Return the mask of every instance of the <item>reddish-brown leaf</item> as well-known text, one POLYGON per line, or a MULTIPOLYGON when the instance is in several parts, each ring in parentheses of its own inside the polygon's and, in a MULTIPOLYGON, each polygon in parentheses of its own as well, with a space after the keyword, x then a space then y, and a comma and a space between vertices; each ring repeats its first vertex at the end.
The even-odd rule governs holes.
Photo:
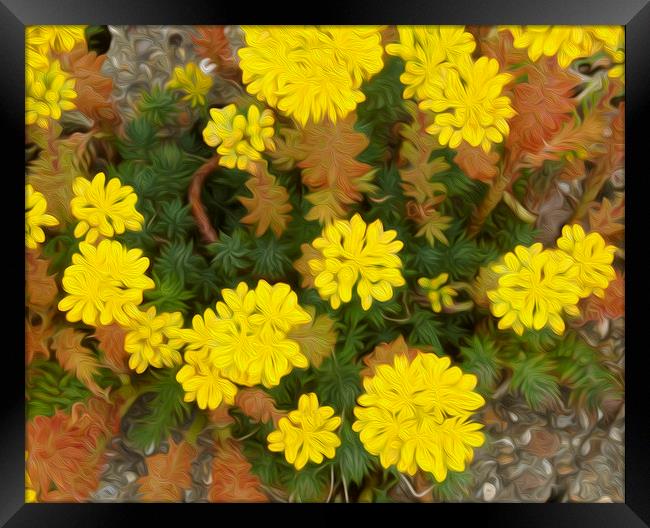
POLYGON ((27 470, 38 496, 38 500, 44 502, 82 502, 87 500, 92 492, 97 489, 105 457, 105 447, 115 428, 111 425, 110 412, 112 407, 104 402, 93 398, 86 404, 79 402, 74 404, 69 415, 59 409, 53 417, 37 416, 27 424, 27 437, 26 448, 28 452, 27 470))
POLYGON ((219 443, 216 447, 216 452, 212 462, 212 484, 208 491, 208 501, 213 502, 268 502, 268 497, 260 491, 261 481, 251 470, 252 466, 244 456, 238 444, 231 439, 219 443))
POLYGON ((371 377, 375 375, 376 369, 379 365, 386 364, 392 365, 396 356, 400 355, 404 355, 410 360, 416 357, 420 351, 417 349, 409 348, 402 335, 390 343, 384 343, 376 346, 374 350, 363 358, 363 361, 366 366, 360 373, 362 377, 371 377))
POLYGON ((314 288, 314 277, 309 266, 308 262, 313 259, 319 259, 323 257, 320 251, 314 248, 311 244, 303 243, 301 246, 302 256, 294 262, 294 268, 301 274, 302 278, 301 288, 314 288))
POLYGON ((209 59, 218 66, 219 74, 231 78, 236 75, 238 70, 229 41, 226 35, 224 26, 196 26, 198 36, 192 36, 196 52, 200 57, 209 59))
POLYGON ((52 347, 55 351, 56 358, 64 369, 75 374, 75 375, 92 393, 103 398, 108 402, 108 396, 109 388, 101 388, 95 381, 94 376, 98 374, 101 366, 92 351, 82 344, 82 340, 87 336, 73 328, 68 327, 59 331, 53 338, 52 343, 52 347))
POLYGON ((48 274, 49 260, 37 257, 35 252, 28 250, 26 261, 26 276, 27 304, 32 307, 41 308, 46 308, 50 306, 56 297, 58 290, 54 276, 48 274))
POLYGON ((40 324, 34 325, 27 319, 25 330, 25 342, 26 365, 30 364, 34 358, 40 356, 49 359, 50 353, 48 346, 53 333, 53 329, 51 325, 43 321, 40 324))
POLYGON ((160 453, 146 458, 147 475, 140 477, 138 481, 141 498, 144 502, 178 502, 183 500, 185 490, 190 488, 192 482, 191 471, 191 465, 197 454, 196 448, 183 440, 179 445, 170 440, 168 453, 160 453))
POLYGON ((128 354, 124 348, 125 338, 127 331, 119 325, 114 323, 108 326, 97 326, 94 333, 90 336, 98 340, 100 349, 102 354, 101 360, 104 365, 119 374, 128 373, 130 370, 128 366, 128 354))
POLYGON ((498 169, 497 165, 500 158, 499 154, 494 151, 487 153, 480 147, 473 147, 465 142, 462 142, 456 150, 454 161, 465 174, 473 179, 489 183, 495 178, 498 173, 498 169))
POLYGON ((614 199, 613 204, 608 198, 604 198, 601 204, 597 202, 593 208, 589 210, 589 224, 592 231, 598 232, 610 241, 620 241, 625 229, 624 221, 625 209, 624 197, 623 193, 618 193, 614 199))
POLYGON ((256 422, 262 422, 266 423, 272 420, 275 426, 280 418, 286 415, 286 411, 281 411, 276 408, 274 399, 268 394, 261 389, 253 388, 248 388, 238 391, 235 400, 235 405, 241 409, 250 419, 256 422))
POLYGON ((604 298, 600 298, 594 295, 589 296, 584 302, 581 308, 582 318, 584 322, 591 321, 615 320, 625 315, 625 277, 617 270, 615 279, 609 285, 605 292, 604 298))
POLYGON ((229 410, 232 406, 223 402, 215 409, 207 412, 208 419, 215 425, 219 428, 223 428, 228 426, 235 422, 234 418, 230 415, 229 410))

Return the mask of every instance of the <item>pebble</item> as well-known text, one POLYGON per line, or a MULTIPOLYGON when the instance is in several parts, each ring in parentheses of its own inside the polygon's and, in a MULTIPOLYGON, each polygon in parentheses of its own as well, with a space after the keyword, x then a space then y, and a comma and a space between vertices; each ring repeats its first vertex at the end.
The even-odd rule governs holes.
POLYGON ((483 484, 482 493, 483 491, 483 497, 486 501, 490 502, 495 498, 497 490, 495 485, 491 483, 487 482, 483 484))
POLYGON ((617 427, 612 427, 609 433, 609 437, 613 440, 618 442, 622 441, 623 437, 621 429, 617 427))
POLYGON ((521 437, 520 440, 520 444, 526 446, 524 445, 528 445, 532 437, 530 429, 527 429, 521 437))
POLYGON ((589 452, 591 448, 591 444, 590 440, 588 440, 584 442, 580 449, 580 453, 582 456, 586 456, 589 452))
POLYGON ((127 483, 129 483, 129 484, 133 482, 137 479, 137 474, 131 471, 128 471, 124 473, 124 477, 126 478, 127 483))

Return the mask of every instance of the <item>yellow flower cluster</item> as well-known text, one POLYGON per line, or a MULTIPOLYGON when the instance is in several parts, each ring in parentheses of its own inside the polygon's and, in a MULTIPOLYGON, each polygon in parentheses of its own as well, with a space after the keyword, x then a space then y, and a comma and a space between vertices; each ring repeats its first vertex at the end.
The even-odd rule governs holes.
POLYGON ((85 42, 85 30, 86 26, 58 25, 53 25, 49 26, 28 26, 26 29, 26 68, 44 69, 48 68, 50 61, 50 56, 60 53, 69 52, 79 44, 85 42))
POLYGON ((179 350, 182 345, 182 341, 172 338, 174 331, 183 328, 183 318, 180 312, 156 314, 156 307, 150 307, 145 313, 133 305, 125 307, 126 314, 130 317, 129 330, 125 337, 125 351, 130 354, 129 367, 138 373, 144 372, 149 365, 158 368, 175 366, 182 364, 182 358, 179 350))
POLYGON ((582 57, 589 57, 604 48, 612 57, 617 65, 608 73, 612 77, 619 77, 623 75, 624 52, 624 30, 622 26, 544 26, 505 26, 500 29, 510 30, 514 38, 514 47, 519 48, 527 48, 530 59, 535 62, 542 56, 557 56, 558 64, 565 69, 575 60, 582 57))
POLYGON ((295 367, 306 368, 309 361, 301 351, 298 342, 286 336, 293 327, 311 322, 311 317, 298 303, 296 295, 286 283, 271 284, 261 279, 254 290, 250 290, 243 281, 234 289, 222 289, 223 301, 216 302, 216 312, 209 308, 202 315, 195 315, 192 321, 192 328, 173 332, 172 336, 180 338, 186 345, 185 364, 176 377, 186 391, 186 401, 197 400, 199 407, 215 409, 223 398, 227 401, 237 391, 232 382, 246 386, 251 386, 262 383, 266 388, 278 385, 281 379, 295 367), (198 389, 205 389, 202 394, 198 389))
POLYGON ((516 115, 508 97, 501 95, 503 88, 512 78, 511 74, 499 73, 499 62, 484 56, 473 62, 471 55, 476 46, 473 36, 465 30, 464 26, 410 26, 398 28, 400 40, 387 46, 386 51, 405 60, 405 71, 399 79, 405 85, 404 98, 417 98, 421 110, 431 110, 436 113, 433 124, 427 127, 427 132, 438 137, 439 143, 456 149, 463 140, 474 147, 480 146, 486 152, 490 151, 492 143, 500 143, 509 132, 507 119, 516 115))
MULTIPOLYGON (((34 503, 38 502, 37 497, 37 493, 33 485, 33 484, 26 467, 25 472, 25 503, 34 503)), ((29 452, 25 451, 25 462, 28 458, 28 453, 29 452)))
POLYGON ((353 410, 357 419, 352 426, 353 430, 359 432, 361 441, 368 452, 379 457, 381 465, 386 469, 396 464, 398 471, 414 475, 418 468, 431 473, 438 482, 445 481, 448 471, 465 471, 465 465, 473 460, 473 448, 481 446, 484 441, 481 424, 470 421, 470 416, 485 403, 484 399, 473 390, 477 383, 476 376, 463 373, 460 368, 452 366, 449 358, 419 351, 411 361, 405 355, 397 354, 391 364, 382 364, 376 367, 375 376, 363 378, 364 392, 357 400, 359 405, 353 410))
POLYGON ((49 63, 48 59, 46 68, 40 69, 26 67, 26 80, 25 121, 28 125, 35 124, 44 129, 49 128, 49 119, 59 120, 63 111, 75 109, 75 104, 71 101, 76 98, 78 94, 74 91, 75 80, 62 70, 58 59, 49 63))
POLYGON ((337 309, 340 305, 351 301, 354 284, 364 310, 369 310, 374 299, 381 302, 389 301, 393 294, 393 288, 406 284, 401 272, 402 263, 397 253, 402 249, 403 243, 395 238, 398 233, 394 230, 385 231, 381 221, 377 220, 367 225, 358 213, 349 220, 338 220, 324 227, 321 236, 313 241, 312 246, 321 253, 321 257, 309 260, 308 264, 314 279, 314 284, 322 299, 328 299, 332 308, 337 309))
POLYGON ((447 273, 441 273, 438 277, 430 279, 426 278, 422 278, 418 279, 418 285, 422 287, 426 292, 428 298, 431 303, 432 309, 434 312, 439 313, 442 311, 443 307, 450 308, 454 306, 454 299, 459 293, 450 285, 445 286, 448 280, 449 276, 447 273))
POLYGON ((190 62, 185 65, 185 67, 179 66, 175 67, 172 78, 167 84, 167 88, 180 90, 186 93, 181 99, 189 102, 192 107, 205 105, 206 101, 206 96, 213 84, 213 80, 211 76, 203 72, 201 68, 196 63, 190 62))
POLYGON ((287 417, 281 418, 278 423, 278 428, 268 435, 269 451, 280 452, 284 451, 286 460, 300 470, 310 461, 319 464, 323 461, 324 457, 334 458, 336 448, 342 443, 334 431, 341 425, 341 417, 334 417, 334 408, 327 406, 319 406, 317 395, 313 393, 301 395, 298 404, 298 409, 290 412, 287 417))
POLYGON ((67 312, 66 318, 72 322, 82 321, 89 326, 106 325, 116 322, 123 326, 128 326, 131 316, 126 312, 129 305, 141 305, 143 290, 154 288, 154 282, 144 274, 149 265, 149 259, 142 256, 142 249, 127 249, 120 242, 106 239, 95 246, 83 240, 79 245, 79 253, 72 255, 72 264, 66 268, 62 280, 63 288, 67 294, 58 304, 59 310, 67 312))
POLYGON ((232 104, 220 109, 214 108, 210 110, 211 119, 203 131, 203 137, 206 144, 212 147, 218 147, 216 152, 220 155, 219 164, 226 167, 246 170, 250 162, 262 159, 261 153, 266 149, 271 150, 276 149, 273 140, 274 131, 273 127, 274 121, 272 112, 266 108, 261 114, 257 106, 251 105, 248 109, 247 116, 237 114, 237 105, 232 104))
POLYGON ((246 45, 238 51, 243 81, 247 86, 247 91, 285 114, 292 117, 303 126, 309 121, 317 123, 327 119, 333 122, 348 115, 365 97, 360 88, 363 81, 368 80, 382 69, 383 65, 380 28, 371 26, 356 27, 254 26, 243 26, 246 45))
POLYGON ((118 178, 112 178, 105 186, 105 174, 101 171, 91 181, 81 177, 76 178, 73 183, 73 191, 75 195, 70 204, 73 216, 80 221, 74 231, 75 237, 81 237, 87 233, 86 241, 93 244, 100 235, 111 237, 115 234, 124 233, 126 229, 138 232, 142 227, 145 218, 134 208, 138 198, 130 185, 122 186, 118 178))
POLYGON ((502 262, 491 267, 498 275, 497 287, 487 292, 492 313, 500 319, 498 325, 500 329, 512 328, 517 334, 522 335, 525 328, 539 330, 548 325, 557 335, 562 335, 566 327, 562 317, 563 313, 575 316, 579 315, 578 301, 592 294, 602 297, 610 281, 615 278, 615 271, 611 265, 615 250, 614 246, 607 246, 599 233, 586 234, 579 224, 563 227, 562 237, 557 240, 558 249, 543 249, 539 242, 529 247, 517 246, 514 251, 506 254, 502 262))
POLYGON ((40 243, 44 242, 46 236, 41 226, 56 226, 60 222, 53 216, 46 213, 47 207, 47 203, 43 194, 34 190, 32 184, 27 184, 25 188, 25 243, 26 247, 33 249, 37 248, 40 243))

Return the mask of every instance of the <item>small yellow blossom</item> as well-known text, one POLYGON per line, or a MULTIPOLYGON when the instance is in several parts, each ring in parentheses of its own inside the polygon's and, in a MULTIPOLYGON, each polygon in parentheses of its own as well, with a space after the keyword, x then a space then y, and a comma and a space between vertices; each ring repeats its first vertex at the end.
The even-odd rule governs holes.
POLYGON ((142 256, 142 249, 129 249, 116 241, 105 239, 95 246, 83 240, 79 245, 79 253, 72 255, 72 264, 65 269, 62 281, 64 291, 68 294, 58 304, 59 310, 67 312, 66 317, 69 322, 82 321, 89 326, 108 325, 114 322, 127 327, 131 318, 125 310, 127 306, 142 304, 143 290, 153 288, 156 284, 144 274, 149 265, 149 259, 142 256))
POLYGON ((543 250, 541 243, 535 243, 531 247, 517 246, 514 251, 506 254, 502 264, 493 265, 491 269, 499 275, 496 289, 487 291, 493 316, 499 317, 498 329, 512 328, 517 334, 522 335, 525 328, 539 330, 549 325, 556 334, 562 335, 565 329, 565 324, 562 318, 562 312, 575 316, 580 314, 577 307, 582 287, 578 280, 578 269, 571 258, 563 252, 555 250, 543 250))
POLYGON ((405 86, 403 96, 406 100, 413 97, 420 100, 439 92, 440 65, 444 63, 456 64, 469 59, 476 46, 473 35, 465 30, 464 26, 398 26, 399 42, 386 45, 386 50, 388 54, 401 57, 405 62, 405 70, 399 79, 405 86))
POLYGON ((196 63, 191 62, 186 64, 184 68, 180 66, 175 67, 172 78, 167 85, 168 88, 182 90, 185 94, 182 99, 189 102, 192 107, 201 106, 206 104, 206 96, 213 84, 213 80, 211 76, 203 72, 196 63))
POLYGON ((484 399, 473 390, 478 382, 476 376, 463 373, 460 368, 452 366, 449 358, 419 351, 412 360, 401 354, 396 355, 392 364, 382 364, 377 367, 374 376, 363 378, 364 392, 358 399, 354 412, 357 419, 352 426, 353 430, 360 433, 361 442, 368 452, 379 457, 381 465, 386 468, 396 464, 398 471, 414 475, 418 468, 431 473, 438 482, 444 481, 449 470, 461 472, 473 458, 473 448, 483 445, 484 435, 479 430, 483 425, 469 421, 470 416, 485 403, 484 399))
POLYGON ((515 116, 509 97, 501 95, 503 88, 512 78, 511 74, 500 73, 498 60, 482 57, 475 62, 468 60, 451 67, 442 67, 440 90, 432 93, 419 104, 419 108, 436 112, 434 123, 426 129, 429 134, 438 135, 439 142, 452 148, 456 148, 464 141, 475 147, 480 145, 485 152, 489 152, 493 143, 500 143, 509 132, 508 118, 515 116))
POLYGON ((56 226, 60 222, 53 216, 46 213, 47 207, 47 203, 43 194, 34 190, 32 184, 27 184, 25 194, 25 244, 27 248, 34 249, 41 243, 45 241, 45 234, 41 226, 56 226))
POLYGON ((74 231, 75 237, 81 237, 87 233, 86 240, 91 243, 95 242, 100 234, 106 237, 111 237, 115 234, 124 233, 126 229, 139 232, 145 219, 135 208, 137 197, 130 185, 122 186, 118 178, 112 178, 105 186, 105 174, 101 171, 91 181, 81 177, 76 178, 73 183, 73 189, 75 196, 71 201, 71 210, 74 217, 80 220, 74 231))
POLYGON ((28 45, 50 49, 58 53, 69 52, 78 44, 86 42, 85 31, 87 26, 83 25, 50 25, 48 26, 28 26, 26 30, 26 41, 28 45))
POLYGON ((447 308, 454 306, 454 298, 459 294, 452 286, 443 286, 447 281, 450 276, 446 273, 441 273, 438 277, 430 279, 426 278, 422 278, 418 279, 418 283, 422 288, 426 290, 427 296, 431 303, 433 312, 440 313, 442 310, 443 306, 447 308))
POLYGON ((219 164, 229 168, 236 167, 241 170, 246 170, 250 161, 262 160, 261 154, 265 149, 274 150, 274 144, 272 138, 274 134, 272 112, 267 109, 260 114, 259 110, 255 105, 251 105, 248 110, 248 119, 242 115, 238 115, 236 106, 232 104, 220 109, 214 108, 210 110, 211 119, 203 131, 203 137, 206 144, 212 147, 218 147, 216 152, 220 155, 219 164))
POLYGON ((124 348, 126 352, 130 354, 129 367, 139 374, 145 371, 148 366, 159 368, 172 366, 182 364, 182 358, 179 349, 182 344, 180 340, 172 338, 174 329, 180 329, 183 325, 183 318, 180 312, 156 314, 156 307, 151 307, 145 312, 132 305, 125 308, 126 313, 130 316, 129 329, 126 335, 124 348))
POLYGON ((35 124, 44 129, 49 129, 49 119, 60 120, 63 110, 73 110, 75 106, 72 100, 78 96, 75 90, 75 80, 65 72, 61 70, 60 64, 58 60, 51 62, 46 69, 37 69, 26 66, 26 79, 25 121, 27 125, 35 124))
POLYGON ((243 26, 246 45, 238 51, 243 82, 247 85, 247 91, 273 107, 292 117, 303 127, 308 121, 317 123, 327 119, 333 122, 348 115, 365 97, 360 88, 363 81, 367 81, 382 69, 383 65, 380 28, 372 26, 311 27, 307 26, 243 26))
POLYGON ((301 395, 298 404, 298 409, 290 412, 288 416, 280 419, 278 423, 278 429, 268 435, 269 450, 275 452, 284 452, 287 462, 294 465, 297 470, 301 470, 310 461, 319 464, 323 462, 324 458, 334 458, 336 449, 341 443, 340 439, 334 431, 341 425, 341 418, 334 416, 334 408, 327 406, 319 406, 317 395, 313 393, 301 395))
POLYGON ((625 45, 625 31, 623 26, 592 26, 590 30, 594 37, 603 43, 605 51, 612 57, 614 65, 608 72, 608 76, 614 78, 620 78, 624 81, 625 45))
POLYGON ((238 388, 230 381, 221 376, 218 368, 214 367, 203 355, 194 351, 185 351, 185 364, 178 372, 176 378, 185 392, 184 401, 189 402, 196 401, 199 408, 215 410, 223 401, 232 405, 238 388))
MULTIPOLYGON (((37 494, 35 490, 32 482, 26 467, 25 472, 25 503, 34 503, 38 502, 37 499, 37 494)), ((28 453, 29 452, 25 451, 25 462, 28 458, 28 453)))
POLYGON ((309 260, 308 265, 314 277, 314 284, 323 299, 328 299, 333 309, 337 309, 340 305, 351 301, 354 285, 364 310, 369 310, 374 299, 381 302, 389 301, 393 294, 393 287, 399 287, 405 284, 401 271, 402 262, 397 254, 402 248, 404 243, 395 239, 398 233, 394 230, 384 231, 382 222, 377 220, 368 225, 362 219, 357 213, 349 220, 338 220, 324 227, 322 235, 313 242, 313 247, 321 253, 321 257, 309 260))
POLYGON ((562 235, 557 241, 557 247, 571 257, 578 272, 577 277, 582 288, 580 294, 582 298, 593 294, 600 298, 604 298, 604 291, 615 277, 615 271, 612 265, 616 248, 610 245, 606 245, 605 241, 599 233, 593 232, 587 235, 580 224, 564 225, 562 235))

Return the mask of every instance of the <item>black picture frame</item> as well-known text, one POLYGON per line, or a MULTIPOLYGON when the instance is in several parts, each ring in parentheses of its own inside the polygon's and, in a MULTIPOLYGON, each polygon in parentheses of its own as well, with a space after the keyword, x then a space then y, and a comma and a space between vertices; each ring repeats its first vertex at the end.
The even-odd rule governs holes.
MULTIPOLYGON (((650 426, 648 420, 645 359, 649 355, 644 342, 643 321, 648 312, 645 298, 649 291, 643 253, 646 216, 641 204, 650 175, 647 144, 643 133, 650 122, 650 4, 648 0, 486 0, 482 1, 460 0, 402 0, 398 2, 324 2, 310 12, 269 3, 263 12, 244 2, 183 0, 0 0, 0 122, 6 133, 1 145, 3 193, 12 193, 3 201, 2 212, 7 216, 2 240, 4 297, 3 357, 0 458, 0 526, 20 527, 129 526, 165 521, 185 524, 198 513, 194 508, 188 514, 187 505, 95 504, 24 504, 24 462, 25 426, 24 379, 18 373, 23 372, 24 322, 19 320, 18 301, 7 298, 7 289, 24 296, 24 248, 18 225, 22 204, 23 183, 18 176, 25 167, 21 137, 24 132, 24 27, 33 24, 223 24, 241 23, 294 24, 298 23, 369 24, 373 23, 430 24, 621 24, 626 26, 626 209, 626 285, 626 332, 628 349, 626 371, 625 504, 545 504, 437 505, 417 513, 439 524, 454 508, 453 519, 464 524, 472 517, 483 526, 552 527, 602 526, 622 528, 650 526, 650 426)), ((342 514, 352 514, 413 522, 411 508, 429 508, 423 505, 356 505, 348 504, 314 505, 234 505, 211 505, 206 513, 211 522, 224 522, 235 513, 250 522, 251 515, 260 514, 263 523, 271 521, 275 513, 278 522, 323 523, 341 522, 342 514), (274 508, 292 508, 289 518, 274 508)))

